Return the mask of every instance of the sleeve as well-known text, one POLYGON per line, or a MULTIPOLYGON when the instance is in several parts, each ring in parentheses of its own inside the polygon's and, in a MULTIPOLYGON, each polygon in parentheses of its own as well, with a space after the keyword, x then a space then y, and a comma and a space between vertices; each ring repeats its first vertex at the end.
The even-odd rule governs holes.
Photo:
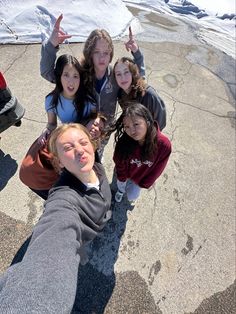
POLYGON ((163 130, 166 125, 166 107, 164 101, 160 98, 155 90, 155 89, 150 86, 147 89, 145 94, 141 101, 141 103, 149 109, 152 115, 154 120, 157 121, 159 126, 160 130, 163 130))
POLYGON ((164 170, 167 164, 169 157, 171 153, 171 143, 167 137, 160 133, 159 133, 161 137, 161 145, 159 145, 157 158, 152 167, 152 170, 149 175, 144 178, 140 181, 139 185, 141 188, 145 188, 147 189, 151 187, 164 170))
POLYGON ((128 172, 127 165, 127 161, 121 158, 121 155, 119 149, 119 144, 120 143, 116 144, 115 150, 113 156, 113 160, 115 164, 117 178, 118 180, 123 182, 127 180, 127 170, 128 172))
POLYGON ((46 96, 45 99, 45 108, 46 112, 51 112, 56 113, 55 110, 56 109, 51 106, 52 97, 49 95, 50 96, 46 96))
POLYGON ((41 50, 40 70, 40 72, 41 76, 47 80, 53 83, 55 83, 54 67, 55 67, 56 55, 59 48, 54 47, 50 41, 45 41, 42 43, 41 50))
POLYGON ((32 238, 22 261, 9 267, 7 271, 0 277, 0 312, 5 314, 16 313, 47 313, 50 309, 57 313, 70 313, 72 309, 76 293, 77 283, 77 276, 80 259, 78 252, 80 245, 82 230, 82 224, 79 216, 72 203, 59 196, 50 202, 50 196, 45 205, 45 209, 39 221, 35 226, 33 230, 32 238))
POLYGON ((138 67, 140 72, 140 74, 145 80, 145 72, 144 57, 141 51, 140 50, 139 48, 134 54, 132 51, 132 56, 133 54, 135 65, 136 63, 138 67))
POLYGON ((82 119, 86 119, 89 118, 92 113, 97 111, 97 107, 96 103, 95 103, 91 101, 85 101, 84 109, 83 111, 83 115, 82 119))

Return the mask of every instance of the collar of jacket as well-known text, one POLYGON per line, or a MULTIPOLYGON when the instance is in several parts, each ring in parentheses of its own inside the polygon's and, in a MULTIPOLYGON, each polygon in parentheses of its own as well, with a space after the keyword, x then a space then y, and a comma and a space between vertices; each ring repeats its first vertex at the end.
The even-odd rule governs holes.
MULTIPOLYGON (((53 188, 61 186, 67 186, 75 190, 77 190, 83 193, 85 193, 87 189, 86 185, 82 183, 82 182, 66 169, 64 168, 60 176, 60 177, 53 187, 53 188)), ((96 162, 95 162, 93 168, 97 175, 99 180, 99 186, 101 186, 102 176, 102 166, 100 163, 96 162)))

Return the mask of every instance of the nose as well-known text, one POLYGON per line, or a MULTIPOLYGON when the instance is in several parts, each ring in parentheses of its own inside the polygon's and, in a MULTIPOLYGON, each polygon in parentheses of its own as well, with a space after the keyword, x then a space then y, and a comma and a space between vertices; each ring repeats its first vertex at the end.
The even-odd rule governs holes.
POLYGON ((135 127, 131 126, 130 127, 130 133, 131 135, 135 134, 135 127))
POLYGON ((102 52, 100 52, 99 55, 99 59, 104 59, 106 56, 106 54, 102 52))
POLYGON ((84 149, 82 145, 78 144, 75 146, 75 153, 79 155, 83 155, 84 151, 84 149))
POLYGON ((99 126, 95 125, 93 125, 93 130, 97 132, 99 131, 99 126))
POLYGON ((71 85, 73 83, 73 79, 68 77, 66 80, 67 84, 71 85))
POLYGON ((67 79, 67 83, 70 84, 74 84, 75 80, 75 78, 73 77, 68 77, 67 79))
POLYGON ((125 78, 125 76, 122 72, 120 75, 121 80, 123 81, 125 78))

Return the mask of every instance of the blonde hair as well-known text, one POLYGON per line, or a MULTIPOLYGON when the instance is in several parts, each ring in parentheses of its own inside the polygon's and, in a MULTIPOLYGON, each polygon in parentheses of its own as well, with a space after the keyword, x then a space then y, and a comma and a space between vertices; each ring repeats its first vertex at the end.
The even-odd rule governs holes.
MULTIPOLYGON (((55 161, 59 159, 56 143, 58 138, 68 130, 71 129, 76 129, 82 131, 86 134, 94 149, 95 152, 96 148, 96 142, 92 140, 90 135, 86 127, 78 123, 70 123, 66 124, 63 124, 59 126, 54 130, 52 132, 49 139, 49 143, 48 145, 49 151, 52 155, 52 157, 53 161, 57 164, 55 161)), ((54 166, 56 165, 54 164, 53 164, 54 166)))

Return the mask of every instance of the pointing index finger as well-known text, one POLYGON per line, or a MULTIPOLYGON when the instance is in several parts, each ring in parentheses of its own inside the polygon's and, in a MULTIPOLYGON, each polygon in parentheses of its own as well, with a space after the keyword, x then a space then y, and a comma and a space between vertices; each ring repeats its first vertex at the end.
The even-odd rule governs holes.
POLYGON ((129 39, 132 40, 133 39, 133 35, 132 30, 130 25, 129 28, 129 39))
POLYGON ((59 29, 60 29, 60 25, 61 21, 63 18, 63 14, 60 14, 60 15, 57 19, 55 23, 54 28, 59 29))

